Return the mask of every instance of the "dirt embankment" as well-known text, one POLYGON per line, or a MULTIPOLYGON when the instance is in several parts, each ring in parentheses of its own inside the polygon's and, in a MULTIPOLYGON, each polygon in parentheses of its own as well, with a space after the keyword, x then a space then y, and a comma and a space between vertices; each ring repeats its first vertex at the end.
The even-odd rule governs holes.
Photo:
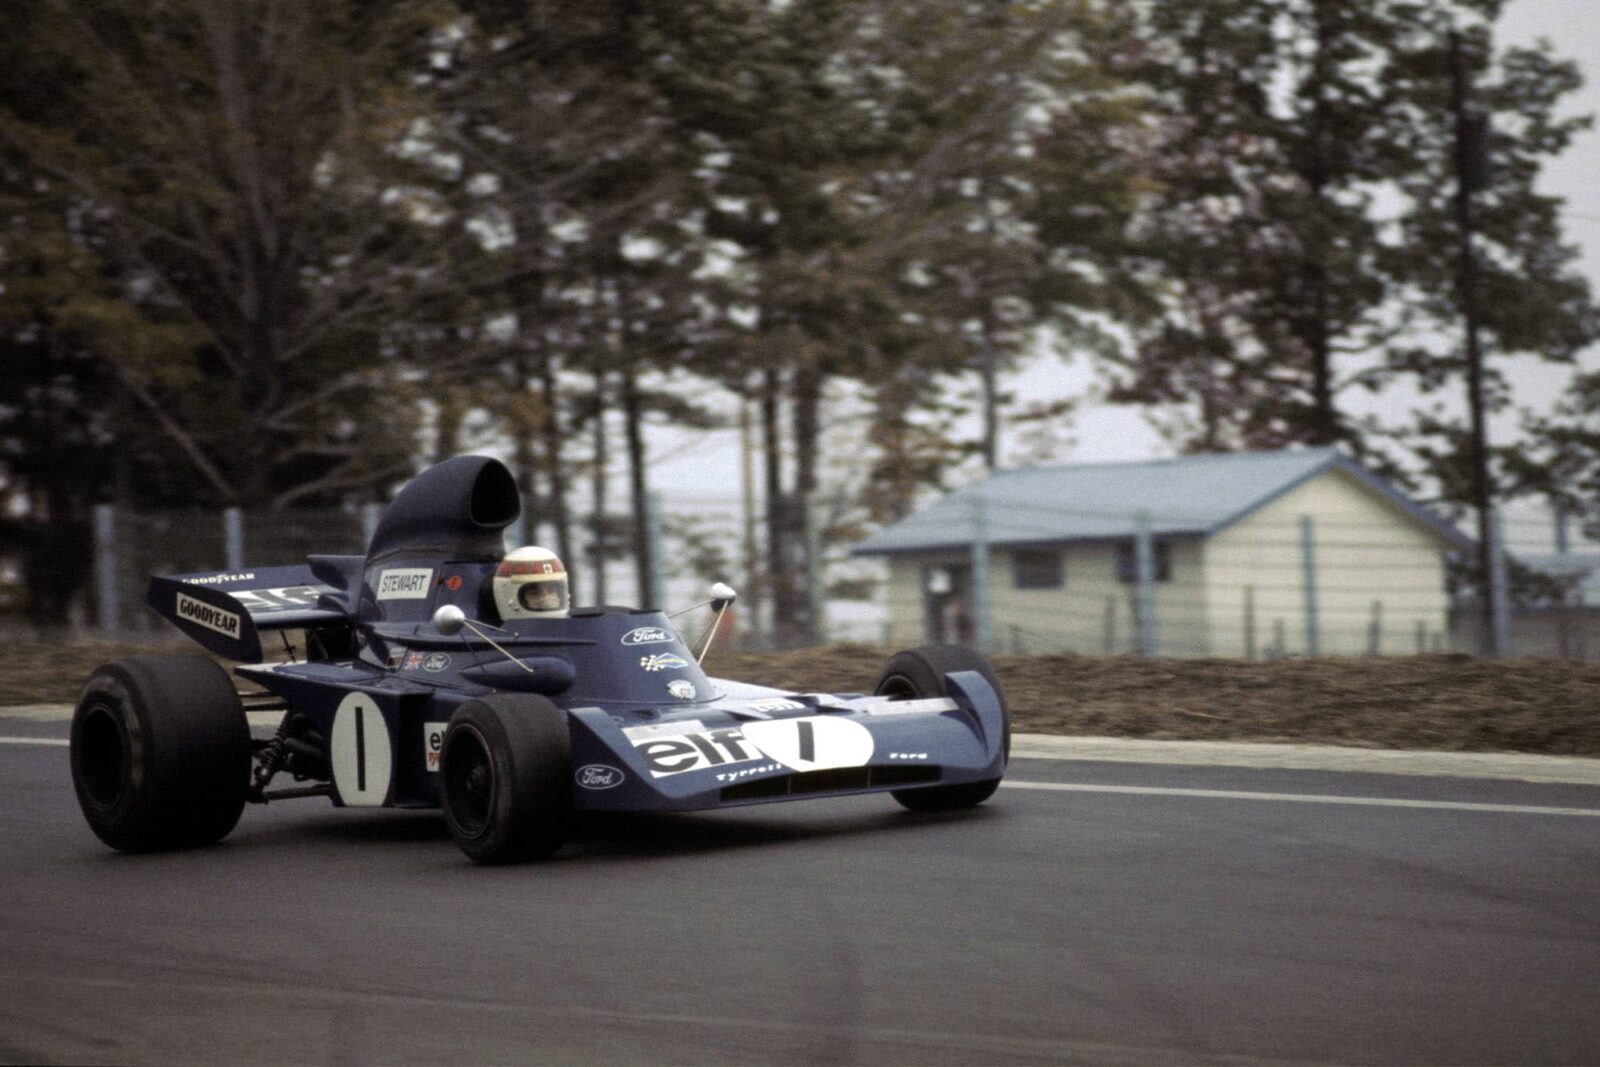
MULTIPOLYGON (((1058 655, 994 657, 1018 731, 1185 740, 1299 741, 1368 747, 1476 751, 1504 750, 1600 756, 1600 666, 1544 660, 1479 660, 1458 656, 1249 662, 1236 660, 1174 660, 1058 655)), ((889 653, 865 645, 839 645, 784 653, 737 653, 714 649, 706 667, 714 675, 802 691, 868 691, 889 653)), ((100 662, 131 652, 193 649, 94 643, 62 645, 13 643, 0 646, 0 705, 74 701, 83 678, 100 662)))

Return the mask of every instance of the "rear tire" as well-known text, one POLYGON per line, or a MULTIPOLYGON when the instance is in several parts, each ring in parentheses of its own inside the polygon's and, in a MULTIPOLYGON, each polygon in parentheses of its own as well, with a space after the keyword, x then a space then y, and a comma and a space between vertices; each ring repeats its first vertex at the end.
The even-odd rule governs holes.
MULTIPOLYGON (((898 699, 918 699, 949 696, 945 674, 959 671, 974 671, 983 676, 997 694, 1002 713, 1004 761, 1008 763, 1010 746, 1010 715, 1004 692, 988 660, 980 654, 963 646, 949 645, 930 645, 897 653, 888 660, 874 688, 874 693, 898 699)), ((999 777, 978 782, 897 790, 890 793, 902 806, 913 811, 946 811, 972 807, 988 799, 999 788, 999 777)))
POLYGON ((91 829, 105 844, 125 852, 147 852, 212 844, 227 835, 239 821, 247 796, 251 758, 250 729, 230 676, 216 662, 202 655, 134 656, 100 666, 84 685, 71 725, 70 758, 73 780, 80 806, 91 829))
POLYGON ((451 835, 465 854, 479 864, 505 864, 547 857, 557 851, 567 838, 571 815, 571 769, 570 736, 565 713, 544 697, 527 694, 496 694, 463 704, 451 717, 440 754, 441 802, 451 835))

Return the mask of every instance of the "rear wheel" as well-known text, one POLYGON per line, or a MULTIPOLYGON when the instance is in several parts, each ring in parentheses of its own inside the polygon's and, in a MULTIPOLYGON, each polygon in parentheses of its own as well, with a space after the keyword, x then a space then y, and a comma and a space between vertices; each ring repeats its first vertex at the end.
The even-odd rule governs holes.
POLYGON ((140 852, 197 846, 217 842, 237 824, 247 797, 251 756, 249 726, 227 671, 210 659, 199 655, 130 657, 100 666, 85 684, 71 724, 70 761, 76 795, 89 826, 103 842, 121 851, 140 852))
MULTIPOLYGON (((922 699, 949 695, 945 674, 961 671, 974 671, 984 677, 998 697, 1004 722, 1002 740, 1005 761, 1009 760, 1010 738, 1010 719, 1004 692, 992 667, 984 656, 963 646, 931 645, 897 653, 889 659, 874 688, 875 694, 896 699, 922 699)), ((944 811, 974 806, 989 798, 1001 784, 999 777, 979 782, 896 790, 891 795, 903 806, 912 811, 944 811)))
POLYGON ((566 839, 570 821, 570 739, 565 713, 544 697, 527 694, 497 694, 463 704, 451 717, 441 750, 442 805, 449 830, 462 851, 479 864, 502 864, 542 858, 554 853, 566 839))

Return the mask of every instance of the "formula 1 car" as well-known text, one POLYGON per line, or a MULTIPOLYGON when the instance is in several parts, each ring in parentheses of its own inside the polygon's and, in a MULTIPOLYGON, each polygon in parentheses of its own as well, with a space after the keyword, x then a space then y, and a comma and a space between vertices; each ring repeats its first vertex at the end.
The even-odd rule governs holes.
MULTIPOLYGON (((489 588, 504 564, 503 532, 521 513, 515 481, 498 460, 468 455, 426 469, 403 488, 378 523, 365 556, 310 556, 305 564, 150 579, 148 605, 209 651, 240 664, 233 672, 261 690, 242 695, 217 661, 205 655, 137 656, 101 665, 86 682, 71 725, 71 769, 79 803, 94 834, 116 850, 149 851, 212 844, 233 830, 246 803, 323 795, 342 807, 442 808, 452 837, 473 861, 498 864, 548 856, 561 846, 578 812, 689 811, 821 796, 886 791, 912 811, 943 810, 977 805, 996 791, 1009 755, 1009 716, 1001 688, 984 657, 961 647, 929 646, 892 655, 871 695, 798 693, 706 677, 692 651, 662 612, 613 607, 562 609, 559 617, 505 618, 489 588), (303 631, 299 656, 285 633, 283 661, 263 662, 262 634, 275 630, 303 631), (283 712, 274 737, 252 738, 246 711, 283 712), (271 789, 282 774, 299 784, 271 789)), ((720 616, 736 594, 719 583, 709 604, 720 616)))

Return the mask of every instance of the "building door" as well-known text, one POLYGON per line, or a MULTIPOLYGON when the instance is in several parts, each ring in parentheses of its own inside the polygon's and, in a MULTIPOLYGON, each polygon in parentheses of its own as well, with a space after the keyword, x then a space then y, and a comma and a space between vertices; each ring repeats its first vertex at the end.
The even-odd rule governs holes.
POLYGON ((971 567, 965 563, 929 565, 923 568, 923 591, 926 639, 931 643, 971 644, 974 633, 973 613, 971 601, 971 567))

